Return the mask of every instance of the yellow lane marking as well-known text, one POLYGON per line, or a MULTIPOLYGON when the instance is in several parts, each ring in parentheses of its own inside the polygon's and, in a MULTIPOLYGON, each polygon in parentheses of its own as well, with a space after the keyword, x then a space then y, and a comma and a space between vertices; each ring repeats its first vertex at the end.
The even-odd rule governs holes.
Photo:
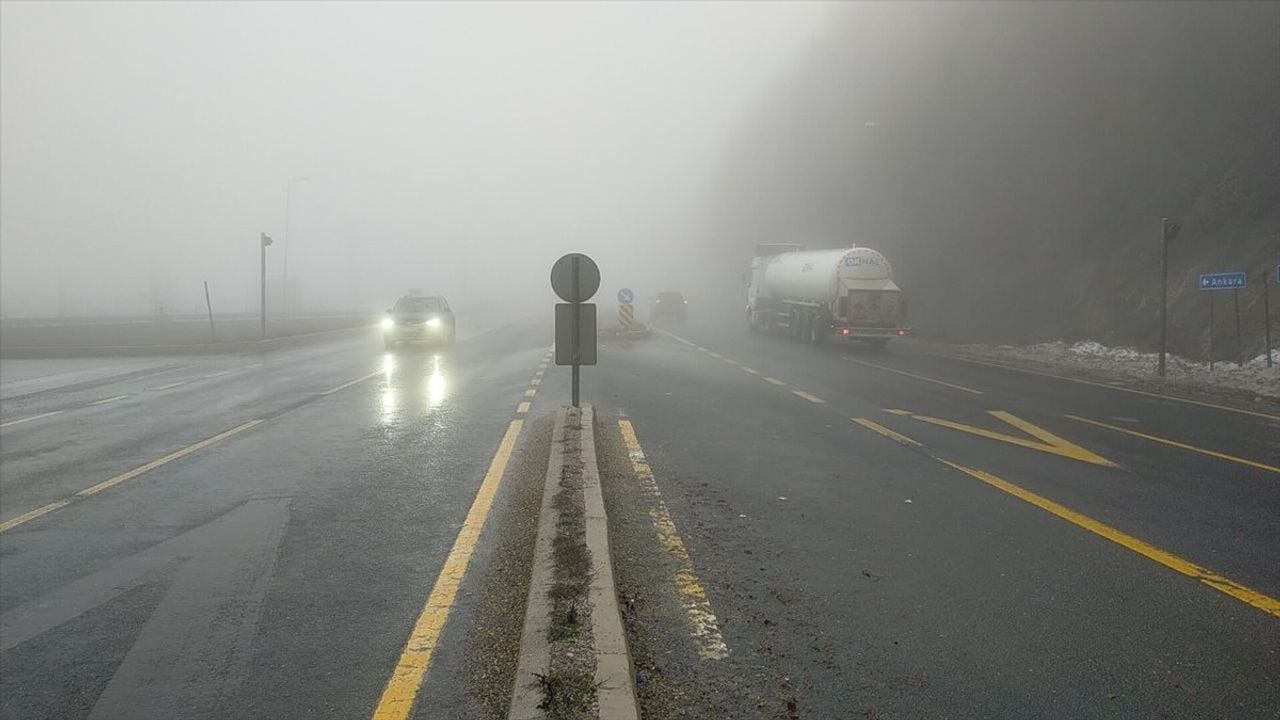
POLYGON ((1125 387, 1119 387, 1109 384, 1022 368, 999 363, 988 362, 952 355, 940 355, 948 359, 1021 373, 1046 377, 1113 390, 1171 401, 1205 407, 1272 420, 1280 421, 1280 416, 1246 409, 1222 405, 1125 387))
POLYGON ((635 474, 640 483, 641 491, 651 499, 649 513, 658 535, 659 542, 667 553, 677 560, 679 567, 674 577, 677 595, 691 626, 691 633, 697 643, 700 656, 706 659, 722 659, 728 656, 728 649, 722 637, 717 619, 710 605, 707 594, 696 573, 690 557, 673 521, 630 421, 620 418, 618 424, 629 453, 635 474))
POLYGON ((722 355, 716 352, 712 351, 708 351, 709 354, 713 357, 719 359, 723 359, 722 355))
POLYGON ((1280 474, 1280 468, 1263 463, 1234 456, 1194 446, 1125 428, 1069 414, 1064 417, 1088 424, 1178 448, 1221 459, 1280 474))
POLYGON ((1118 467, 1114 463, 1078 445, 1004 411, 988 411, 991 415, 1037 439, 1039 442, 1020 437, 997 432, 983 428, 947 420, 914 414, 910 415, 913 419, 979 436, 1081 461, 1106 467, 1118 467))
POLYGON ((60 414, 65 411, 58 410, 16 419, 0 423, 0 428, 12 426, 60 414))
POLYGON ((534 397, 537 392, 537 388, 532 387, 525 390, 524 397, 534 397))
POLYGON ((103 399, 89 403, 90 406, 102 405, 122 399, 129 397, 129 395, 125 394, 124 395, 120 395, 103 399))
POLYGON ((1280 601, 1265 595, 1111 527, 1000 478, 980 470, 973 469, 939 458, 939 460, 947 465, 1113 542, 1127 548, 1175 571, 1198 580, 1208 586, 1255 607, 1273 616, 1280 617, 1280 601))
POLYGON ((909 411, 901 409, 885 409, 885 412, 896 415, 905 416, 910 416, 912 413, 909 411))
POLYGON ((792 390, 793 394, 815 404, 822 404, 826 402, 821 398, 800 390, 792 390))
POLYGON ((922 446, 919 442, 866 418, 851 418, 853 422, 857 423, 894 441, 904 445, 915 446, 922 446))
POLYGON ((915 379, 973 394, 980 395, 984 394, 982 391, 905 371, 866 361, 860 360, 845 356, 842 356, 846 361, 915 379))
POLYGON ((541 379, 536 377, 530 381, 530 385, 533 386, 539 386, 541 383, 541 379))
POLYGON ((759 373, 758 371, 752 368, 745 366, 741 366, 741 369, 745 372, 754 375, 758 375, 759 373))
POLYGON ((516 411, 517 413, 522 414, 526 413, 530 410, 531 403, 527 401, 523 401, 518 404, 516 411))
POLYGON ((368 374, 359 378, 347 382, 323 392, 320 394, 326 396, 332 394, 344 389, 368 380, 383 374, 383 371, 379 370, 368 374))
POLYGON ((522 428, 523 420, 516 419, 511 421, 476 495, 471 507, 420 614, 412 629, 402 652, 372 715, 373 720, 402 720, 409 716, 449 615, 455 603, 458 592, 522 428))
POLYGON ((144 474, 159 467, 189 455, 213 444, 261 424, 263 420, 255 419, 150 462, 79 491, 71 497, 53 502, 0 524, 0 532, 4 532, 68 505, 75 501, 98 493, 144 474))
POLYGON ((184 385, 190 382, 190 380, 182 380, 153 388, 151 389, 156 391, 169 389, 183 385, 184 385))
POLYGON ((784 382, 775 378, 767 376, 763 376, 762 379, 765 381, 777 386, 782 386, 786 384, 784 382))

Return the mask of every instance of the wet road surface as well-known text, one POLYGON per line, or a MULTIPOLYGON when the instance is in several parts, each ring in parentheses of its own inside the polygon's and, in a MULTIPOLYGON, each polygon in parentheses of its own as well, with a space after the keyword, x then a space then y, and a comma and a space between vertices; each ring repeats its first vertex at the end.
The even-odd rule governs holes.
MULTIPOLYGON (((842 344, 816 348, 695 320, 633 342, 603 341, 599 367, 584 369, 583 400, 593 403, 615 564, 645 718, 1280 717, 1280 410, 1237 410, 963 362, 904 346, 875 354, 842 344)), ((375 335, 262 355, 33 366, 6 362, 0 383, 0 713, 4 718, 501 717, 509 693, 549 412, 568 397, 568 370, 545 366, 550 327, 525 323, 461 336, 455 348, 383 352, 375 335)))

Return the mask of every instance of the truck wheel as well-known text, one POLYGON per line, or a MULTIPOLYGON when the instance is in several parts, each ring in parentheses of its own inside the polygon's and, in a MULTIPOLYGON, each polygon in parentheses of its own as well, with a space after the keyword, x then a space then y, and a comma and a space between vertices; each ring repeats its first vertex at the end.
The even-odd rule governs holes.
POLYGON ((807 336, 809 344, 816 346, 821 345, 825 337, 825 333, 822 327, 821 318, 817 317, 809 317, 807 324, 808 331, 807 336))

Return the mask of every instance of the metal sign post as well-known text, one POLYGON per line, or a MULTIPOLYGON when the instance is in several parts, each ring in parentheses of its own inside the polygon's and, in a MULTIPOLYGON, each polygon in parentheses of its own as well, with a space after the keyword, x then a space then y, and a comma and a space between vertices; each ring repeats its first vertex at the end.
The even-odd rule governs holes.
MULTIPOLYGON (((1243 354, 1243 348, 1240 319, 1238 291, 1247 287, 1247 273, 1243 272, 1204 273, 1199 276, 1198 288, 1202 291, 1213 292, 1231 290, 1233 295, 1237 341, 1237 352, 1238 364, 1243 354)), ((1212 366, 1213 305, 1211 301, 1210 311, 1211 335, 1211 370, 1212 366)))
POLYGON ((1242 339, 1239 299, 1239 289, 1232 289, 1235 320, 1235 325, 1237 340, 1237 365, 1242 366, 1244 362, 1244 351, 1242 339))
POLYGON ((1212 373, 1214 368, 1214 337, 1215 333, 1214 320, 1214 316, 1215 296, 1211 295, 1209 297, 1210 304, 1209 311, 1209 348, 1208 352, 1209 358, 1209 366, 1212 373))
POLYGON ((261 259, 260 258, 261 302, 260 310, 261 322, 261 335, 264 340, 267 336, 266 315, 267 294, 266 273, 266 249, 274 241, 265 233, 260 233, 261 259))
POLYGON ((599 287, 600 276, 598 267, 592 259, 580 253, 570 253, 558 259, 551 269, 551 284, 557 295, 568 302, 557 304, 555 308, 555 361, 557 365, 570 365, 572 369, 572 407, 579 407, 580 365, 596 365, 596 305, 583 302, 592 297, 599 287))

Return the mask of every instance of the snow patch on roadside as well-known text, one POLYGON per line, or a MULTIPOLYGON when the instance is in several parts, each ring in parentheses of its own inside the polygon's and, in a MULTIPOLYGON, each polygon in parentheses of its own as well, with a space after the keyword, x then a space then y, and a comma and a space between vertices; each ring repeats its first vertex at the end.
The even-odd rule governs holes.
MULTIPOLYGON (((1041 363, 1071 370, 1091 372, 1119 378, 1142 380, 1157 380, 1158 354, 1142 352, 1128 347, 1110 347, 1095 341, 1083 341, 1072 343, 1059 341, 1026 346, 959 345, 953 348, 961 354, 984 359, 1041 363)), ((1196 361, 1173 355, 1167 357, 1167 381, 1209 387, 1231 388, 1273 398, 1280 398, 1280 350, 1271 350, 1273 367, 1267 368, 1266 355, 1262 354, 1242 364, 1225 361, 1215 362, 1211 371, 1208 362, 1196 361)))

